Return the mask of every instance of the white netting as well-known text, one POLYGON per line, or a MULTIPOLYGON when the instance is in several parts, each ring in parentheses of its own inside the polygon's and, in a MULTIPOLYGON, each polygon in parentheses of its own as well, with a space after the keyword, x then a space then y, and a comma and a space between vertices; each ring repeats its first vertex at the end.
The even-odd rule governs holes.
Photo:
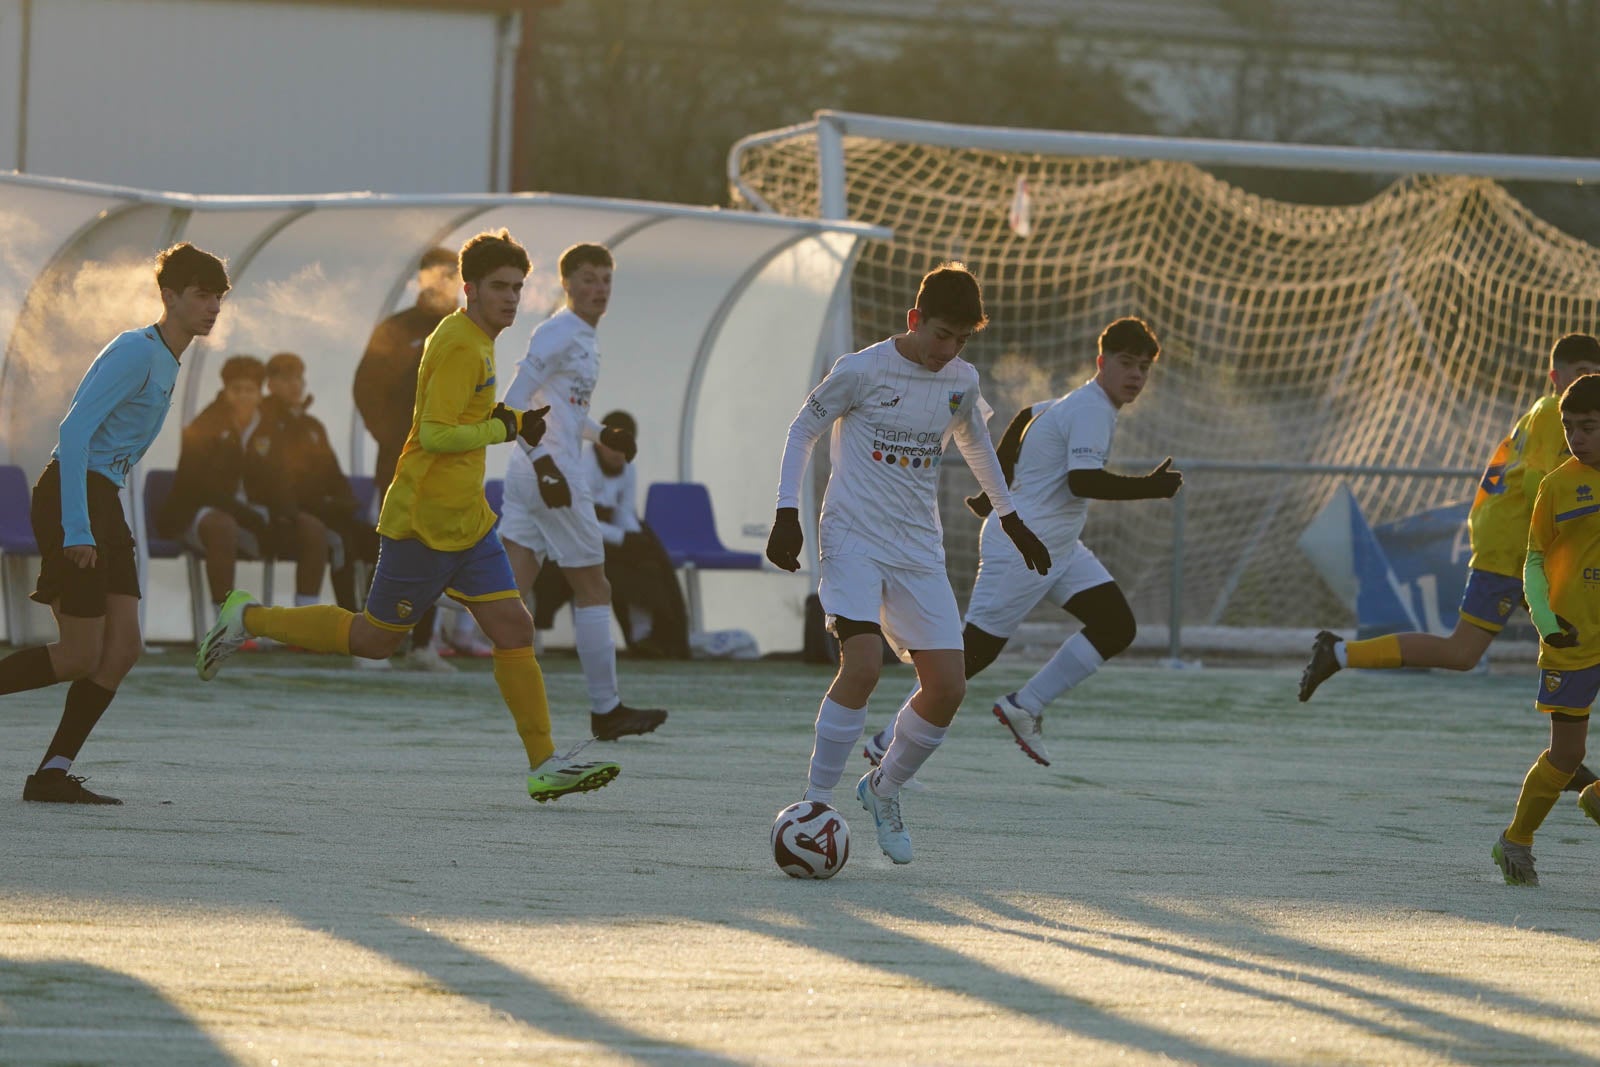
MULTIPOLYGON (((867 245, 854 275, 854 340, 861 346, 900 328, 921 274, 944 258, 964 259, 982 281, 992 325, 964 353, 980 368, 1000 429, 1019 406, 1074 388, 1093 373, 1094 338, 1110 319, 1132 313, 1150 321, 1164 345, 1149 392, 1120 417, 1113 460, 1175 456, 1219 460, 1419 467, 1477 466, 1516 417, 1545 388, 1545 357, 1557 336, 1600 328, 1600 251, 1541 222, 1492 180, 1456 177, 1407 177, 1367 203, 1345 207, 1296 206, 1245 193, 1188 164, 1015 154, 845 137, 849 218, 893 227, 894 242, 867 245), (1026 225, 1014 226, 1019 180, 1027 189, 1026 225)), ((1184 622, 1202 624, 1303 626, 1340 621, 1345 611, 1310 573, 1294 541, 1340 481, 1337 477, 1210 473, 1187 479, 1184 622)), ((1094 507, 1084 538, 1127 588, 1141 619, 1166 618, 1172 505, 1147 502, 1094 507)), ((739 180, 775 210, 795 216, 819 213, 816 135, 801 127, 790 137, 748 147, 740 156, 739 180)), ((1348 478, 1367 517, 1375 524, 1472 495, 1472 479, 1348 478)), ((963 596, 975 571, 977 525, 960 505, 971 477, 954 467, 946 478, 944 515, 952 578, 963 596)))

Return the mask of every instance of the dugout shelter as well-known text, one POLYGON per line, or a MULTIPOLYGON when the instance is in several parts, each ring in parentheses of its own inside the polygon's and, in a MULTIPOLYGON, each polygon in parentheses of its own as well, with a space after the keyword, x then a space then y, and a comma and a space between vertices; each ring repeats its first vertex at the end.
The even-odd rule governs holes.
MULTIPOLYGON (((435 244, 455 249, 477 231, 505 226, 527 247, 534 264, 518 321, 497 339, 497 377, 506 388, 533 328, 563 300, 555 263, 562 248, 579 241, 605 242, 618 259, 613 300, 599 331, 604 370, 591 410, 628 409, 639 421, 638 483, 699 482, 715 502, 719 538, 731 549, 761 552, 769 529, 784 433, 796 407, 835 353, 830 325, 847 299, 851 268, 863 242, 890 235, 880 227, 652 203, 542 194, 456 195, 195 196, 0 173, 0 464, 16 464, 34 479, 56 441, 56 428, 87 365, 116 334, 160 317, 151 258, 158 249, 185 239, 226 258, 234 286, 213 337, 198 340, 185 355, 170 416, 126 494, 136 530, 143 520, 139 489, 148 470, 175 467, 182 427, 217 393, 221 361, 236 353, 297 352, 304 360, 312 413, 324 422, 347 474, 370 474, 375 450, 354 409, 351 390, 355 370, 374 325, 413 302, 418 258, 435 244)), ((705 626, 749 630, 767 652, 799 649, 808 579, 768 569, 701 574, 705 626)), ((150 560, 146 572, 146 637, 155 641, 189 639, 188 582, 178 561, 150 560)), ((18 644, 52 632, 48 613, 30 605, 7 640, 18 644)), ((494 446, 487 459, 490 478, 502 475, 510 446, 494 446)), ((288 600, 292 567, 277 573, 279 603, 288 600)), ((241 585, 260 573, 241 563, 241 585)))

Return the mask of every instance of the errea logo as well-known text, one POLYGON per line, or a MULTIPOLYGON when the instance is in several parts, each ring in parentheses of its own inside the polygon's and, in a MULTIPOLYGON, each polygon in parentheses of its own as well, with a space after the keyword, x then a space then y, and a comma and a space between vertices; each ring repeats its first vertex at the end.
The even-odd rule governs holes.
POLYGON ((1582 484, 1577 488, 1576 495, 1578 501, 1583 502, 1592 502, 1594 493, 1588 484, 1582 484))

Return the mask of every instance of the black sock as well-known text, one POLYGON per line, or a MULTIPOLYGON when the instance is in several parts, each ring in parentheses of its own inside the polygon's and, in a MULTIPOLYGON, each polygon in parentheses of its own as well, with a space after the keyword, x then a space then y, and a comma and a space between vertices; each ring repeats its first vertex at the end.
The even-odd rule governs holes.
POLYGON ((1564 787, 1563 791, 1581 792, 1584 788, 1600 779, 1585 764, 1580 764, 1569 783, 1564 787))
POLYGON ((56 676, 46 646, 36 646, 21 650, 0 661, 0 695, 32 690, 56 684, 59 680, 56 676))
POLYGON ((115 691, 106 689, 87 679, 82 679, 73 683, 68 692, 65 707, 60 724, 39 766, 40 771, 50 759, 60 756, 70 761, 75 759, 88 736, 115 695, 115 691))

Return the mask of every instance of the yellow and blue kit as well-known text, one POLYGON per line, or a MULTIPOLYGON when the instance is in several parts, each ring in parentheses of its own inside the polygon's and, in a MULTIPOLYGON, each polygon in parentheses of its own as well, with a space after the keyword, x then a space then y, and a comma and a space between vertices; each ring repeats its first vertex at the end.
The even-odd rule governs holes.
POLYGON ((1578 637, 1573 647, 1554 647, 1541 640, 1539 660, 1541 681, 1537 704, 1540 710, 1584 714, 1600 691, 1600 472, 1571 457, 1543 479, 1537 494, 1528 533, 1526 570, 1530 612, 1544 637, 1558 629, 1553 617, 1566 621, 1578 637))
POLYGON ((1470 571, 1459 614, 1489 632, 1499 632, 1522 600, 1522 577, 1531 507, 1542 478, 1569 457, 1556 396, 1542 397, 1519 419, 1508 436, 1501 441, 1485 469, 1468 518, 1472 553, 1470 571))
POLYGON ((384 500, 379 520, 380 554, 366 608, 368 619, 387 629, 406 629, 443 592, 465 602, 517 596, 515 580, 494 527, 496 518, 484 495, 485 446, 505 440, 504 424, 490 416, 495 404, 496 379, 493 340, 461 310, 446 317, 427 339, 419 371, 412 425, 384 500))

